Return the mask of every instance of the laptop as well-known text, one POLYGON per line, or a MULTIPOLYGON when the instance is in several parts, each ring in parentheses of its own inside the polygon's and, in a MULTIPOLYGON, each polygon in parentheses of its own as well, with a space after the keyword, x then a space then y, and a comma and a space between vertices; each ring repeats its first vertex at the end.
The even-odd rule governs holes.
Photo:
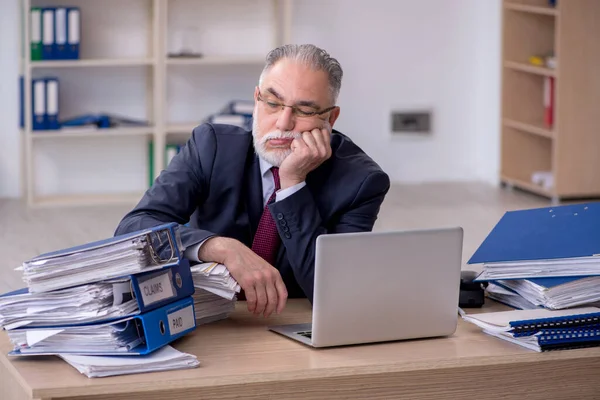
POLYGON ((302 324, 268 326, 272 331, 315 348, 447 336, 454 333, 457 325, 462 255, 463 230, 460 226, 447 228, 404 231, 347 233, 320 235, 316 241, 315 276, 312 323, 302 324))

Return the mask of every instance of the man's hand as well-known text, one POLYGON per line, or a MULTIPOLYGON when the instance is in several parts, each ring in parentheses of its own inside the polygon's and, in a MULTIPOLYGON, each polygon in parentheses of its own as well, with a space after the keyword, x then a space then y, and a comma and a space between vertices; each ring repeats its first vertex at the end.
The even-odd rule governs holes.
POLYGON ((279 173, 281 185, 281 189, 288 188, 304 181, 309 172, 315 169, 331 156, 330 131, 326 128, 316 128, 311 131, 302 132, 302 137, 294 139, 291 144, 292 153, 286 157, 279 169, 279 173))
POLYGON ((219 262, 225 265, 234 279, 238 282, 245 293, 248 310, 257 315, 263 313, 264 317, 270 316, 275 310, 278 314, 282 312, 285 306, 288 294, 284 283, 278 270, 272 266, 246 246, 237 240, 223 237, 216 237, 210 239, 200 247, 199 259, 219 262))

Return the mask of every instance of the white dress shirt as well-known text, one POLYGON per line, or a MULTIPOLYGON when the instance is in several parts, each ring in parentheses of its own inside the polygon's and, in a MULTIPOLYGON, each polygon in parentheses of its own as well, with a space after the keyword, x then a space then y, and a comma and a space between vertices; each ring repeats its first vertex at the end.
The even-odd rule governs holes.
MULTIPOLYGON (((271 169, 273 166, 266 161, 259 157, 260 169, 262 181, 263 201, 263 207, 266 207, 266 205, 275 188, 275 185, 271 169)), ((306 183, 302 182, 291 187, 277 191, 276 195, 275 202, 280 201, 288 197, 304 187, 306 183)), ((201 262, 198 257, 199 249, 206 240, 187 248, 184 252, 184 256, 191 261, 201 262)))

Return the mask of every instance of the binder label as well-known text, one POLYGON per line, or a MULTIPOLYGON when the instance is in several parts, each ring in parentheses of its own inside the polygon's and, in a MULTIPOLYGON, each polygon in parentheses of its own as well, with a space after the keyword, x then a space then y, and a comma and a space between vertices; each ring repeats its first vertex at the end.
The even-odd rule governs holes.
POLYGON ((171 298, 176 296, 170 276, 170 271, 167 271, 144 281, 139 283, 140 290, 144 306, 148 306, 159 301, 171 298))
POLYGON ((190 329, 194 328, 195 324, 195 319, 193 307, 192 305, 186 307, 169 314, 168 315, 170 335, 174 335, 183 332, 190 329))
POLYGON ((30 21, 31 27, 31 43, 38 43, 42 41, 42 34, 41 13, 41 9, 31 9, 31 17, 30 21))

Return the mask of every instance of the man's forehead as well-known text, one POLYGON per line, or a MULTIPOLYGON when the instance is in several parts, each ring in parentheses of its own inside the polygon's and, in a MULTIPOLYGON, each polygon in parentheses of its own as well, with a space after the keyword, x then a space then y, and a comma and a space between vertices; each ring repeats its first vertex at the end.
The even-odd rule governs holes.
POLYGON ((277 94, 282 98, 305 98, 310 97, 309 100, 321 100, 328 95, 328 84, 326 72, 311 69, 305 65, 291 60, 282 60, 273 65, 263 76, 261 90, 267 90, 272 89, 273 94, 277 94))

